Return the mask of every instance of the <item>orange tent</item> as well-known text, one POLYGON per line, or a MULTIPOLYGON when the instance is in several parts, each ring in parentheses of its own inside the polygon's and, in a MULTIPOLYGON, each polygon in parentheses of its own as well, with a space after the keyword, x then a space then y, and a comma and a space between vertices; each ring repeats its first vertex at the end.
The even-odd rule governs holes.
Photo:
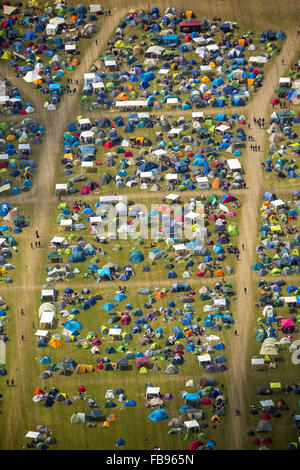
POLYGON ((247 84, 248 88, 252 86, 253 86, 254 82, 254 79, 249 79, 248 77, 247 82, 247 84))
POLYGON ((79 64, 80 62, 80 60, 76 58, 71 61, 71 65, 75 66, 79 64))
POLYGON ((52 338, 49 342, 48 344, 52 347, 54 348, 58 348, 58 347, 62 346, 62 342, 56 338, 52 338))
POLYGON ((157 298, 161 299, 162 298, 166 296, 166 294, 162 292, 155 292, 154 296, 157 298))
POLYGON ((40 395, 45 393, 43 389, 39 388, 38 387, 35 391, 34 389, 34 394, 36 395, 40 395))
POLYGON ((188 330, 189 331, 185 331, 184 334, 186 337, 191 337, 193 335, 192 331, 188 330))
POLYGON ((245 39, 241 38, 239 39, 238 40, 238 45, 243 46, 244 48, 245 44, 245 39))
POLYGON ((178 151, 176 155, 179 157, 183 157, 184 155, 182 151, 180 151, 182 150, 178 151))
POLYGON ((221 181, 219 178, 216 178, 212 184, 212 188, 215 189, 219 188, 221 181))
POLYGON ((223 276, 223 271, 220 269, 218 269, 215 273, 216 276, 223 276))
POLYGON ((120 100, 121 100, 125 101, 129 99, 127 95, 125 95, 127 94, 123 92, 121 93, 118 95, 117 94, 117 99, 120 100))
POLYGON ((107 419, 107 421, 112 422, 116 422, 117 420, 117 418, 115 414, 110 415, 107 419))

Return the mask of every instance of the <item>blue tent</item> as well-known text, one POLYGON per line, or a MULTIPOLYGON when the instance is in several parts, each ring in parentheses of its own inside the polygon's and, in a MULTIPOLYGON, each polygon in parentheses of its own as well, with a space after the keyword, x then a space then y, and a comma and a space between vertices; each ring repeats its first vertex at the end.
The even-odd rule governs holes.
POLYGON ((139 264, 144 261, 144 254, 137 250, 134 250, 130 255, 130 262, 132 262, 134 264, 139 264))
POLYGON ((116 445, 118 446, 125 445, 125 439, 124 441, 121 437, 119 440, 118 438, 116 445))
POLYGON ((73 252, 68 258, 68 262, 75 263, 79 262, 83 262, 87 259, 86 258, 83 252, 79 251, 75 251, 77 252, 73 252))
POLYGON ((47 364, 51 363, 51 358, 50 360, 49 356, 44 356, 40 361, 41 364, 47 364))
POLYGON ((127 298, 127 297, 124 293, 121 293, 117 294, 117 295, 112 298, 117 301, 121 301, 127 298))
POLYGON ((114 305, 112 302, 109 302, 104 305, 102 307, 103 310, 108 311, 112 310, 115 306, 114 305))
POLYGON ((168 418, 168 416, 165 410, 163 409, 157 409, 159 410, 155 410, 148 415, 148 418, 152 420, 153 422, 157 422, 168 418))

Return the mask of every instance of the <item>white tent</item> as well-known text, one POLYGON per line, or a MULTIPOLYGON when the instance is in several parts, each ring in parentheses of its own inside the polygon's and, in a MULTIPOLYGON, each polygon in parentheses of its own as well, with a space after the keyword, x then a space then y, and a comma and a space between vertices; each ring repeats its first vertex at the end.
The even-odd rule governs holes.
POLYGON ((196 431, 200 431, 200 427, 198 421, 196 420, 192 420, 188 421, 185 421, 184 424, 187 430, 188 431, 192 431, 190 432, 196 431))
POLYGON ((160 393, 160 387, 147 387, 146 392, 146 398, 148 398, 148 396, 153 396, 151 397, 155 396, 159 397, 160 393))

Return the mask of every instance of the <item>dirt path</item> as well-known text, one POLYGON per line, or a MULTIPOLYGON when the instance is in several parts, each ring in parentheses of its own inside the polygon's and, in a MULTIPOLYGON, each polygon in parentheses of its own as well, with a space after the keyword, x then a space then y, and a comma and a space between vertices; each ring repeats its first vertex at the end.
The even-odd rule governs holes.
MULTIPOLYGON (((228 372, 230 388, 228 394, 230 427, 232 430, 232 449, 241 449, 246 423, 247 411, 245 401, 246 381, 249 358, 247 354, 247 346, 249 339, 249 326, 253 309, 252 295, 244 295, 244 286, 249 285, 249 269, 254 258, 257 226, 256 210, 262 188, 262 173, 260 169, 261 152, 251 152, 248 147, 243 165, 245 170, 248 189, 245 192, 245 199, 242 209, 242 221, 240 229, 240 242, 246 246, 238 265, 238 271, 234 277, 239 280, 236 286, 238 297, 235 325, 239 335, 232 338, 233 349, 228 372), (235 406, 241 410, 241 417, 237 418, 234 412, 235 406)), ((59 154, 61 134, 71 120, 78 115, 77 95, 65 95, 57 111, 52 114, 46 111, 39 102, 37 93, 32 93, 32 102, 38 113, 32 117, 40 120, 47 130, 40 151, 40 158, 37 175, 31 192, 22 194, 13 200, 17 204, 32 204, 31 227, 26 232, 25 244, 29 247, 31 241, 35 239, 35 229, 39 230, 41 236, 45 239, 49 236, 48 231, 49 222, 53 216, 55 173, 55 160, 59 154)), ((263 83, 263 87, 256 94, 250 104, 242 109, 252 124, 253 116, 262 117, 268 122, 269 105, 271 96, 285 67, 281 66, 281 56, 285 57, 286 63, 293 59, 296 51, 297 38, 293 34, 287 38, 280 57, 276 58, 263 83)), ((33 290, 39 291, 40 287, 37 283, 42 252, 33 254, 29 250, 19 255, 22 272, 19 284, 6 289, 7 294, 18 291, 13 307, 17 313, 22 306, 27 313, 32 311, 33 290)), ((81 81, 84 72, 87 71, 105 45, 110 34, 129 8, 125 8, 114 16, 105 18, 105 28, 95 36, 73 78, 81 81), (97 37, 99 46, 94 45, 97 37)), ((20 371, 19 379, 20 383, 10 394, 14 393, 13 401, 14 405, 11 409, 5 436, 1 437, 1 448, 11 449, 9 437, 15 432, 15 423, 22 423, 23 410, 22 397, 30 392, 32 384, 28 382, 26 364, 20 371)), ((32 338, 31 316, 26 317, 26 323, 19 315, 15 315, 13 343, 15 352, 9 364, 11 370, 23 364, 32 338), (23 343, 20 338, 22 334, 31 340, 23 343)), ((252 127, 251 131, 263 152, 264 146, 264 131, 252 127)), ((17 85, 22 94, 22 89, 28 97, 28 86, 21 80, 17 85)), ((144 194, 129 194, 129 198, 137 197, 142 198, 151 197, 144 194)), ((241 112, 237 107, 233 110, 241 112)))
POLYGON ((231 403, 229 416, 232 422, 230 427, 233 431, 232 449, 242 449, 242 444, 247 425, 248 406, 246 401, 247 389, 247 377, 249 369, 250 359, 247 344, 249 344, 250 325, 253 320, 254 292, 249 292, 251 285, 250 279, 252 275, 250 268, 255 260, 255 251, 259 221, 257 217, 257 212, 261 199, 262 192, 268 188, 263 189, 263 173, 260 167, 262 155, 266 155, 268 149, 265 149, 265 131, 253 123, 253 118, 264 118, 267 127, 271 110, 270 100, 279 82, 279 78, 285 71, 286 67, 294 58, 296 50, 297 39, 295 35, 291 35, 287 39, 280 55, 276 58, 263 83, 263 87, 259 90, 250 106, 245 111, 252 128, 247 133, 254 136, 255 141, 260 147, 260 152, 251 150, 248 141, 244 164, 247 183, 247 187, 242 208, 242 217, 239 232, 240 248, 243 243, 246 251, 240 249, 241 253, 237 268, 236 276, 238 280, 237 287, 237 309, 238 313, 234 325, 239 335, 232 338, 233 349, 230 359, 230 403, 231 403), (235 408, 241 409, 241 416, 237 417, 235 413, 235 408), (282 57, 285 57, 285 65, 282 65, 282 57), (248 293, 243 292, 246 286, 248 293))

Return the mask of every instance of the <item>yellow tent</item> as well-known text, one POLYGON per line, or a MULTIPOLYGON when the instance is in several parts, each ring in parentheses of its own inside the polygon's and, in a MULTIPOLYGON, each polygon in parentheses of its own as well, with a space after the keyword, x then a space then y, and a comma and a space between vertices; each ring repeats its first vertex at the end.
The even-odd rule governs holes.
POLYGON ((277 382, 273 383, 270 383, 270 388, 273 389, 281 389, 282 385, 281 387, 281 382, 277 382))
POLYGON ((102 428, 109 428, 110 426, 109 422, 107 421, 105 421, 102 426, 104 427, 102 428))
POLYGON ((144 367, 143 366, 140 370, 140 374, 147 374, 148 372, 146 368, 144 367))
POLYGON ((78 374, 84 373, 91 372, 93 371, 93 367, 92 365, 82 364, 78 364, 75 370, 75 373, 80 373, 78 374))
POLYGON ((11 59, 12 56, 10 51, 5 51, 1 57, 1 59, 7 59, 5 60, 11 59))

